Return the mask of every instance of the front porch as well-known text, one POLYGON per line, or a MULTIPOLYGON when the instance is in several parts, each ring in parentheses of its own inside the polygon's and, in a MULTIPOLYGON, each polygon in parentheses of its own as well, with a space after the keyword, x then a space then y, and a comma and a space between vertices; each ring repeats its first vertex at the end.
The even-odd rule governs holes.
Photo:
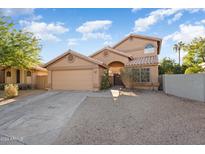
POLYGON ((25 70, 27 69, 21 69, 9 68, 3 69, 3 67, 0 71, 0 84, 2 85, 0 89, 4 90, 3 89, 4 85, 7 84, 17 84, 19 85, 19 89, 30 89, 32 88, 45 89, 47 85, 46 83, 47 81, 47 70, 43 68, 39 67, 36 67, 36 68, 25 70))
POLYGON ((17 69, 11 68, 7 68, 9 69, 5 69, 4 73, 5 77, 5 83, 8 84, 32 84, 32 82, 34 79, 34 75, 33 71, 29 70, 17 69))
POLYGON ((109 78, 110 82, 112 86, 124 86, 122 81, 121 79, 120 72, 121 74, 120 70, 123 68, 124 68, 125 65, 121 62, 117 61, 113 61, 115 62, 110 62, 112 63, 108 64, 109 78))

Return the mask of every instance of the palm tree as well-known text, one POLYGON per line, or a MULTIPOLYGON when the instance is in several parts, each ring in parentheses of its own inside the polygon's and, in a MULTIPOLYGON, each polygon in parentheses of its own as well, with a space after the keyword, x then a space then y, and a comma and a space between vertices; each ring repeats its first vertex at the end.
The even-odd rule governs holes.
POLYGON ((177 51, 179 55, 178 59, 179 57, 179 64, 180 66, 181 56, 180 58, 181 50, 184 46, 185 44, 181 41, 176 44, 174 44, 173 49, 176 53, 177 51))

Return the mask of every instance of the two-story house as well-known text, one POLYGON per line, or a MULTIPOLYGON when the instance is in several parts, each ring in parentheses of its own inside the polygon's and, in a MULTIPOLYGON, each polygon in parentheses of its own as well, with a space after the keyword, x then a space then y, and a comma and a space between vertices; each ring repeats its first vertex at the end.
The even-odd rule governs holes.
POLYGON ((161 44, 162 40, 160 38, 145 36, 141 35, 131 34, 113 46, 112 47, 108 46, 96 52, 88 57, 80 54, 71 50, 57 57, 44 65, 44 67, 48 69, 48 84, 49 88, 53 89, 72 90, 99 90, 102 76, 105 69, 109 69, 109 74, 112 85, 121 85, 122 83, 120 79, 120 69, 124 67, 129 67, 133 68, 138 77, 136 83, 134 87, 138 88, 153 89, 158 87, 158 56, 160 52, 161 44))

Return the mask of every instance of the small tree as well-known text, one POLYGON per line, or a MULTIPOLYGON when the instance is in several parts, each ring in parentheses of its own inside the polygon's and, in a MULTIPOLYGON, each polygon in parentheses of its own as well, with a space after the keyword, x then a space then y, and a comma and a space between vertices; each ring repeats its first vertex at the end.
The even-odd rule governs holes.
POLYGON ((180 66, 179 64, 175 64, 174 67, 173 74, 184 74, 186 69, 187 69, 187 66, 183 64, 180 66))
POLYGON ((121 71, 121 78, 123 83, 126 87, 127 88, 132 88, 133 87, 134 73, 134 72, 132 68, 125 68, 127 67, 123 68, 119 71, 121 71))
POLYGON ((175 61, 169 58, 166 57, 164 58, 160 61, 159 70, 159 74, 173 74, 174 73, 174 69, 175 61))
POLYGON ((105 70, 102 77, 101 84, 101 90, 110 88, 109 75, 108 70, 105 70))

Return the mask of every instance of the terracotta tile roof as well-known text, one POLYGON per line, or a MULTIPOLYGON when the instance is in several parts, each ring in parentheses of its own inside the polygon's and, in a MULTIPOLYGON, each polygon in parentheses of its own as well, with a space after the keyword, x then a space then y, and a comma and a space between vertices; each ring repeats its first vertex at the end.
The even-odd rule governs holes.
POLYGON ((35 66, 30 69, 32 69, 40 71, 44 71, 47 72, 47 69, 44 68, 40 66, 35 66))
POLYGON ((125 65, 128 66, 132 66, 145 65, 149 65, 158 64, 158 57, 156 56, 147 56, 145 57, 137 57, 132 60, 125 65))

